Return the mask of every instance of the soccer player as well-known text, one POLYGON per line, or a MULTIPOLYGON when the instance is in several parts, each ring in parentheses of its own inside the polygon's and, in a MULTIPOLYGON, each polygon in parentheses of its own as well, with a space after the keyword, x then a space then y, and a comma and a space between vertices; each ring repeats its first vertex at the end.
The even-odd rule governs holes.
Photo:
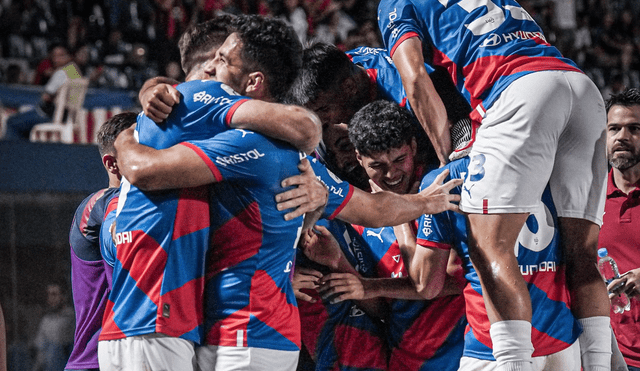
MULTIPOLYGON (((519 236, 516 253, 521 272, 528 283, 533 305, 533 327, 535 331, 533 342, 535 350, 533 360, 535 370, 580 370, 580 359, 577 338, 580 333, 580 327, 569 309, 569 294, 564 281, 564 267, 557 229, 557 217, 553 203, 547 188, 536 211, 530 215, 519 236), (549 282, 557 282, 552 286, 549 282)), ((421 216, 417 230, 417 247, 415 229, 404 227, 399 238, 401 245, 412 258, 409 272, 417 287, 429 299, 442 290, 449 263, 450 252, 453 248, 462 259, 466 278, 469 283, 464 293, 467 309, 468 327, 465 338, 465 348, 460 370, 495 370, 496 363, 492 353, 488 319, 482 296, 482 291, 478 277, 469 257, 466 218, 461 214, 445 212, 441 214, 421 216)), ((380 113, 383 109, 367 106, 353 118, 359 124, 352 129, 359 133, 359 142, 370 142, 366 133, 374 132, 373 127, 402 127, 401 121, 393 122, 380 113)), ((450 170, 451 177, 462 177, 470 160, 466 157, 429 172, 422 180, 422 187, 430 185, 431 179, 446 169, 450 170)), ((390 182, 383 171, 375 171, 375 166, 370 171, 379 184, 385 185, 390 182)), ((396 156, 390 155, 386 161, 377 156, 378 161, 366 159, 370 165, 389 164, 396 156)), ((399 165, 388 173, 411 172, 410 162, 403 171, 399 165)), ((397 149, 392 149, 389 153, 399 153, 397 149)), ((387 109, 399 111, 395 106, 387 109)), ((461 192, 457 187, 453 192, 461 192)))
POLYGON ((65 368, 67 370, 98 370, 97 344, 102 323, 102 319, 110 290, 111 269, 104 263, 100 250, 99 239, 104 218, 115 205, 118 196, 121 176, 118 168, 117 155, 113 144, 119 133, 136 123, 137 113, 126 112, 114 116, 100 126, 97 137, 99 151, 109 179, 108 187, 92 194, 83 200, 76 211, 70 231, 72 293, 75 309, 76 323, 73 349, 65 368))
POLYGON ((462 195, 461 210, 469 213, 471 256, 480 278, 490 321, 494 354, 501 369, 530 370, 533 347, 531 341, 531 298, 519 270, 513 247, 524 224, 539 202, 548 183, 558 214, 563 253, 567 263, 566 278, 571 296, 571 308, 584 328, 581 351, 585 370, 608 370, 611 351, 608 326, 609 305, 605 288, 595 266, 598 230, 602 220, 606 166, 604 151, 604 104, 596 86, 574 64, 548 43, 532 17, 514 0, 453 1, 425 2, 410 0, 381 0, 378 10, 379 25, 385 45, 400 74, 411 105, 432 142, 441 161, 445 161, 451 149, 444 108, 424 68, 423 49, 431 53, 433 65, 446 67, 459 90, 474 108, 470 118, 481 123, 470 156, 470 163, 462 195))
MULTIPOLYGON (((124 180, 115 227, 116 246, 106 247, 105 259, 114 266, 113 283, 99 344, 99 357, 101 368, 111 369, 129 365, 143 365, 152 369, 167 367, 190 370, 195 367, 193 344, 202 340, 204 270, 209 231, 209 207, 208 188, 193 188, 162 192, 144 192, 124 180)), ((207 139, 233 125, 268 123, 270 127, 284 122, 309 128, 307 135, 319 137, 316 115, 299 107, 285 106, 240 96, 233 89, 249 96, 271 99, 285 91, 297 73, 301 48, 292 30, 281 22, 260 17, 243 17, 237 24, 236 30, 218 51, 212 75, 228 85, 213 81, 194 81, 180 86, 183 97, 172 119, 160 127, 143 117, 139 120, 136 133, 141 143, 150 144, 162 148, 190 139, 207 139), (236 68, 245 65, 246 69, 236 68)), ((132 184, 136 184, 136 177, 129 177, 132 184)))
MULTIPOLYGON (((367 177, 356 159, 352 144, 348 138, 347 125, 353 114, 368 103, 378 99, 392 100, 412 111, 397 70, 384 49, 365 47, 361 47, 344 53, 333 45, 322 43, 315 43, 304 50, 303 67, 300 78, 294 83, 289 99, 297 104, 308 107, 318 114, 323 124, 323 145, 327 152, 323 155, 327 163, 339 176, 362 189, 368 189, 367 177)), ((470 106, 455 88, 449 76, 427 66, 437 81, 438 92, 446 98, 448 119, 455 124, 452 134, 456 136, 458 153, 468 150, 471 133, 468 116, 470 111, 470 106)), ((420 142, 427 142, 428 138, 424 135, 418 138, 420 142)))

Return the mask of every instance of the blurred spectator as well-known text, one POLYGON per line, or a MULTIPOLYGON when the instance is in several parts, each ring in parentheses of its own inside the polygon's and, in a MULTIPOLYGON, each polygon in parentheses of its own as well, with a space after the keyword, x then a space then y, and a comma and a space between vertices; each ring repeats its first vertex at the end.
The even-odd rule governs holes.
POLYGON ((300 0, 273 0, 271 7, 274 16, 282 19, 289 23, 292 26, 301 42, 304 45, 307 39, 309 27, 307 19, 307 14, 300 4, 300 0))
POLYGON ((34 367, 35 371, 60 371, 64 369, 73 344, 73 338, 75 327, 75 319, 73 309, 67 304, 65 293, 61 284, 54 283, 46 285, 47 305, 47 310, 41 319, 34 342, 34 346, 36 350, 36 359, 34 367))
POLYGON ((91 52, 90 46, 88 44, 84 44, 77 47, 73 55, 73 59, 77 66, 81 75, 88 78, 91 86, 96 86, 103 72, 103 65, 97 65, 97 66, 92 63, 91 52))
POLYGON ((55 97, 59 90, 69 78, 75 78, 80 77, 80 73, 69 52, 66 47, 62 46, 55 47, 52 60, 54 65, 58 67, 45 86, 40 102, 32 109, 11 116, 7 119, 6 124, 5 140, 28 140, 31 128, 37 124, 51 121, 55 108, 54 102, 55 97))
POLYGON ((9 64, 6 70, 6 74, 5 83, 10 84, 22 84, 26 81, 24 81, 24 76, 23 72, 21 68, 18 64, 9 64))

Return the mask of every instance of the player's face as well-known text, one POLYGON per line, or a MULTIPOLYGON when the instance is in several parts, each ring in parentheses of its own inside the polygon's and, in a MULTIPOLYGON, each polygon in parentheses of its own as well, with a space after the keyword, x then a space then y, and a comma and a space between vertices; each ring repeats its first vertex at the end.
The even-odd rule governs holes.
POLYGON ((205 65, 204 72, 211 78, 216 81, 222 82, 241 94, 245 94, 245 89, 249 74, 245 71, 243 61, 241 57, 242 47, 242 43, 237 33, 232 33, 218 49, 213 60, 209 62, 205 65))
POLYGON ((361 189, 368 189, 368 176, 357 160, 355 149, 348 136, 348 129, 346 124, 332 125, 332 130, 327 130, 323 132, 323 139, 327 152, 327 159, 332 169, 340 178, 361 189))
POLYGON ((358 154, 358 159, 364 168, 369 177, 373 181, 384 190, 390 191, 401 194, 405 194, 409 192, 415 180, 415 158, 417 145, 414 138, 410 144, 405 144, 398 148, 394 148, 386 152, 373 154, 369 156, 365 156, 358 154))
POLYGON ((640 160, 640 105, 628 106, 616 106, 611 107, 608 113, 607 120, 607 157, 612 167, 621 170, 626 170, 635 166, 639 166, 640 160))

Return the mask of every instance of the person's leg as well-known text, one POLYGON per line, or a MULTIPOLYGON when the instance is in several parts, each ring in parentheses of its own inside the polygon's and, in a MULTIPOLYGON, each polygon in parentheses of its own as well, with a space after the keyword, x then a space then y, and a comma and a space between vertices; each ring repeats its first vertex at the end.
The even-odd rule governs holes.
POLYGON ((49 117, 37 109, 33 109, 13 115, 8 118, 6 124, 6 131, 3 140, 28 140, 31 129, 37 124, 50 121, 49 117))

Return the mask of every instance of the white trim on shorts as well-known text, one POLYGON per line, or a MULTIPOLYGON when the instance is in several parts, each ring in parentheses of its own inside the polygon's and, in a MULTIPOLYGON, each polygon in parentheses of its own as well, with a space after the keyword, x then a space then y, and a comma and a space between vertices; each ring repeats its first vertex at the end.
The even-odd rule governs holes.
POLYGON ((196 347, 196 357, 199 368, 203 371, 272 371, 276 370, 281 371, 295 371, 297 367, 299 355, 299 351, 287 351, 253 347, 243 347, 223 346, 208 345, 196 347))
POLYGON ((98 358, 101 371, 193 371, 197 370, 194 345, 192 341, 156 333, 144 335, 132 336, 116 340, 98 341, 98 358))
MULTIPOLYGON (((571 346, 561 351, 545 356, 532 357, 532 371, 581 371, 581 360, 579 342, 576 340, 571 346)), ((458 371, 495 371, 497 368, 497 361, 486 360, 463 356, 461 359, 458 371)))
POLYGON ((470 213, 530 213, 540 200, 545 187, 550 185, 558 216, 586 219, 601 225, 605 198, 607 169, 605 143, 606 135, 606 115, 603 100, 597 88, 585 74, 572 71, 542 71, 526 75, 514 81, 487 111, 478 130, 475 142, 470 154, 469 170, 464 182, 460 207, 462 211, 470 213))

